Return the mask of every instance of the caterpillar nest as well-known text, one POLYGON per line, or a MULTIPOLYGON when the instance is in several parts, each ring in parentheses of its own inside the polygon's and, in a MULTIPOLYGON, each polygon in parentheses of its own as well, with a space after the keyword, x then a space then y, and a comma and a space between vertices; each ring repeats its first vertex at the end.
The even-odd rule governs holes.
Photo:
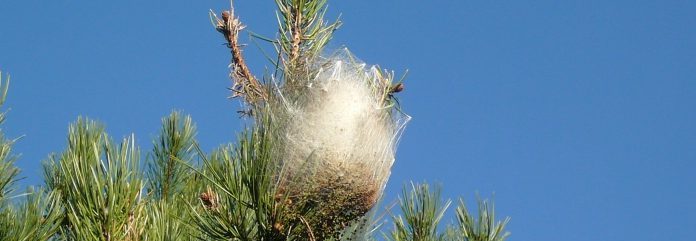
POLYGON ((311 225, 315 233, 329 233, 343 228, 351 222, 365 215, 375 204, 381 196, 391 171, 399 138, 410 117, 397 110, 391 95, 393 74, 385 73, 375 66, 368 67, 354 58, 346 49, 326 58, 322 58, 309 65, 310 78, 296 78, 278 89, 278 99, 274 104, 274 112, 279 128, 278 143, 282 143, 277 150, 280 171, 278 189, 281 194, 287 196, 296 209, 314 208, 323 222, 311 225))

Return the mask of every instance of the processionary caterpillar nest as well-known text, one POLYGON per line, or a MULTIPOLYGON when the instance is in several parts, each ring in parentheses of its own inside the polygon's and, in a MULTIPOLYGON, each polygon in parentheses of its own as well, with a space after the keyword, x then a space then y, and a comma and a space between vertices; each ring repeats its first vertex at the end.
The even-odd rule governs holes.
POLYGON ((324 222, 312 225, 316 233, 331 233, 325 232, 342 228, 352 221, 365 215, 379 199, 390 175, 391 167, 395 160, 396 147, 401 134, 410 117, 397 110, 391 99, 393 75, 382 71, 376 66, 368 67, 354 58, 346 49, 326 58, 321 58, 309 64, 311 76, 303 79, 295 79, 293 85, 301 90, 286 91, 282 88, 278 89, 278 100, 273 105, 273 114, 279 127, 279 133, 277 137, 282 145, 277 148, 280 172, 278 190, 288 197, 295 205, 306 207, 312 206, 324 222))

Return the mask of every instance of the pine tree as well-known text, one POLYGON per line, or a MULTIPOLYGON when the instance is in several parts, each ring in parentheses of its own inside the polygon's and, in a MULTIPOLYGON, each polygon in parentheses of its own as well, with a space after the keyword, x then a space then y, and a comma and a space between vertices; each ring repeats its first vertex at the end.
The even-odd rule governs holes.
MULTIPOLYGON (((20 171, 13 165, 17 157, 11 150, 15 139, 7 139, 0 131, 0 240, 258 240, 269 241, 292 240, 361 240, 428 241, 432 240, 503 241, 510 234, 503 230, 509 219, 496 222, 493 204, 479 199, 477 218, 471 214, 461 199, 455 209, 456 221, 447 227, 440 225, 451 203, 441 198, 440 189, 417 183, 406 187, 398 203, 400 210, 384 211, 377 207, 390 172, 398 139, 409 118, 401 110, 395 94, 403 90, 403 78, 396 80, 394 73, 375 66, 369 68, 345 49, 328 54, 324 48, 340 25, 340 21, 325 21, 326 0, 275 0, 278 8, 279 33, 276 39, 252 35, 273 45, 276 50, 276 58, 271 61, 273 71, 258 78, 246 64, 239 37, 245 27, 233 9, 210 15, 215 29, 222 34, 231 54, 232 97, 238 97, 246 106, 239 113, 252 122, 251 126, 239 134, 235 143, 223 145, 208 154, 200 148, 196 139, 196 126, 188 115, 175 111, 163 119, 160 133, 153 141, 153 149, 142 155, 133 136, 117 141, 108 136, 103 124, 81 117, 69 127, 66 150, 50 155, 44 163, 44 185, 20 193, 14 189, 20 171), (387 227, 381 219, 384 213, 401 213, 390 216, 392 227, 387 227)), ((10 77, 3 78, 0 72, 0 106, 5 103, 10 77)), ((0 113, 0 124, 5 120, 5 113, 0 113)))

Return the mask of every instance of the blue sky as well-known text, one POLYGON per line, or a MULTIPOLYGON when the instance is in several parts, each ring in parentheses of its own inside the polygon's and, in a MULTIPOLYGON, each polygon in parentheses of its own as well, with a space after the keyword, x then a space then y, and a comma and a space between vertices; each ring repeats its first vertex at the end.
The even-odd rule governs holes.
MULTIPOLYGON (((495 196, 498 214, 511 216, 511 240, 694 240, 696 189, 696 19, 696 3, 689 1, 396 1, 330 1, 330 17, 341 13, 344 24, 329 48, 349 47, 363 61, 398 71, 410 70, 405 92, 399 94, 404 110, 414 117, 403 137, 385 199, 393 200, 408 180, 442 183, 446 197, 473 200, 477 192, 484 197, 495 196)), ((81 115, 104 121, 113 137, 122 137, 134 132, 144 150, 149 148, 151 138, 157 134, 161 118, 175 108, 190 113, 199 126, 199 140, 207 150, 232 140, 242 125, 235 112, 240 105, 226 99, 228 53, 219 34, 212 28, 207 15, 209 9, 220 10, 228 6, 228 1, 4 1, 0 6, 0 70, 13 76, 7 107, 12 108, 3 129, 10 137, 24 136, 15 147, 22 156, 18 163, 23 170, 23 185, 41 184, 40 161, 63 148, 68 124, 81 115)), ((273 37, 276 29, 273 1, 237 1, 237 11, 250 30, 273 37)), ((247 57, 258 74, 266 63, 253 43, 248 41, 247 57)))

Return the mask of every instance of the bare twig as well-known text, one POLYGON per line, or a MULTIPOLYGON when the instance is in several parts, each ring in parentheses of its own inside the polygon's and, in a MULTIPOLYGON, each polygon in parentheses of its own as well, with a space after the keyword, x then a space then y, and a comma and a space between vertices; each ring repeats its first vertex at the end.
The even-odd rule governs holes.
POLYGON ((234 14, 234 9, 230 9, 229 11, 223 11, 221 15, 221 19, 217 17, 214 13, 211 13, 215 20, 216 29, 224 36, 231 51, 232 59, 232 70, 231 77, 235 84, 229 89, 233 92, 232 97, 244 96, 245 100, 250 104, 255 104, 260 101, 267 100, 267 95, 262 85, 251 72, 243 57, 241 48, 238 41, 239 33, 245 27, 234 14))
POLYGON ((313 232, 311 228, 311 225, 302 217, 298 218, 305 224, 308 230, 309 238, 310 241, 316 241, 316 239, 313 232))

